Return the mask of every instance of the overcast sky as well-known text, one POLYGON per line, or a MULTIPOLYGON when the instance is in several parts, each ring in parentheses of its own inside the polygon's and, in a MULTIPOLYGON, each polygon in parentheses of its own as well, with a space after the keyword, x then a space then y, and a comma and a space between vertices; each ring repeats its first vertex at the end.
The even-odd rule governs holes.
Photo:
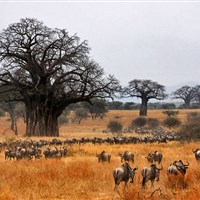
POLYGON ((166 86, 180 85, 184 83, 193 81, 200 84, 200 2, 149 2, 109 2, 105 3, 101 2, 44 2, 6 2, 0 1, 0 32, 10 24, 17 22, 22 18, 28 17, 35 18, 44 22, 44 24, 52 28, 66 28, 70 35, 76 34, 83 40, 87 40, 91 49, 91 57, 102 66, 107 74, 113 74, 120 80, 121 84, 126 85, 130 81, 134 79, 150 79, 166 86))

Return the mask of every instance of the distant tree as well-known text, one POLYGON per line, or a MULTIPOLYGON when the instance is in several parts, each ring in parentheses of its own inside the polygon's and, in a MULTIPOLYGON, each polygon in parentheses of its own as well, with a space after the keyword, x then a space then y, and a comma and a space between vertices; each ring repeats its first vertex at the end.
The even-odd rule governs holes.
POLYGON ((73 122, 80 124, 83 119, 87 119, 88 117, 88 110, 82 107, 78 108, 76 108, 74 112, 74 117, 73 122))
POLYGON ((184 108, 190 108, 190 106, 191 102, 195 99, 196 95, 194 87, 191 87, 187 85, 183 86, 175 91, 175 92, 172 93, 172 98, 175 99, 182 99, 184 102, 184 108))
POLYGON ((175 109, 176 107, 177 106, 173 103, 164 103, 162 104, 161 105, 161 109, 175 109))
POLYGON ((102 67, 89 57, 89 48, 86 40, 81 42, 77 34, 70 36, 66 29, 53 29, 46 26, 40 21, 30 18, 25 18, 16 23, 10 25, 0 33, 0 61, 3 65, 0 69, 0 82, 1 86, 7 85, 9 91, 14 91, 18 94, 15 96, 15 100, 24 102, 26 113, 26 136, 50 136, 52 137, 59 136, 58 122, 58 118, 67 106, 78 102, 90 102, 92 98, 112 99, 117 91, 120 89, 118 80, 112 75, 106 76, 102 67))
POLYGON ((198 102, 193 102, 195 103, 191 103, 190 108, 193 109, 199 109, 200 107, 200 103, 198 102))
POLYGON ((133 102, 128 102, 124 103, 124 107, 123 105, 124 110, 133 110, 138 108, 138 104, 137 104, 133 102))
POLYGON ((148 109, 161 109, 161 104, 158 102, 154 103, 148 103, 148 109))
POLYGON ((195 95, 194 100, 198 103, 200 103, 200 85, 196 85, 194 88, 194 91, 195 95))
POLYGON ((137 79, 130 81, 128 86, 124 88, 123 96, 126 97, 135 97, 140 98, 142 102, 141 105, 139 115, 142 116, 146 116, 147 114, 148 105, 148 101, 151 99, 163 100, 166 96, 165 92, 165 88, 164 86, 150 80, 140 80, 137 79))
POLYGON ((102 119, 105 115, 106 112, 108 112, 107 105, 106 101, 102 99, 94 98, 96 99, 92 99, 90 104, 88 103, 83 103, 85 108, 88 109, 89 112, 92 118, 93 119, 100 118, 102 119))
POLYGON ((69 119, 68 118, 70 111, 68 108, 66 108, 59 117, 58 120, 58 124, 61 125, 68 123, 69 119))
POLYGON ((107 102, 108 108, 110 110, 122 110, 123 108, 123 102, 117 101, 113 101, 111 102, 107 102))

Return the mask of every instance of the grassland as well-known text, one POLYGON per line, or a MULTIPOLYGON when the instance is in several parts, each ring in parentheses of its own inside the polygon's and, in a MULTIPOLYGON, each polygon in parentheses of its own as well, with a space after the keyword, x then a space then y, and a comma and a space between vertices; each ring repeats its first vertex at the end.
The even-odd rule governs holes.
MULTIPOLYGON (((19 200, 26 200, 44 199, 55 200, 59 199, 74 200, 91 200, 100 199, 104 200, 111 199, 116 200, 121 199, 125 200, 136 199, 169 199, 178 200, 182 199, 197 200, 200 196, 200 163, 197 163, 191 150, 200 146, 199 142, 184 143, 178 142, 170 142, 166 144, 138 144, 116 145, 106 145, 108 144, 95 145, 89 144, 68 146, 68 157, 60 159, 48 159, 11 161, 5 161, 3 152, 0 153, 0 199, 4 200, 8 199, 19 200), (133 184, 129 183, 128 188, 124 190, 124 183, 121 183, 117 191, 113 191, 114 185, 112 174, 113 169, 121 165, 119 154, 126 150, 131 150, 135 155, 135 163, 129 163, 133 167, 138 166, 136 173, 135 179, 133 184), (163 161, 163 169, 160 175, 160 181, 154 183, 154 189, 148 182, 146 190, 141 189, 141 172, 142 168, 149 165, 145 158, 147 154, 156 150, 162 152, 164 156, 163 161), (175 160, 181 159, 184 162, 188 161, 190 164, 189 168, 184 179, 178 182, 169 183, 166 173, 168 165, 175 160), (103 149, 112 155, 111 163, 98 163, 95 153, 100 153, 103 149)), ((138 116, 138 112, 134 111, 113 111, 108 113, 106 117, 102 120, 89 120, 83 121, 80 125, 74 124, 69 124, 60 128, 61 134, 61 139, 67 138, 94 137, 112 137, 112 135, 106 135, 101 133, 102 129, 105 129, 107 124, 110 119, 114 119, 116 115, 120 116, 119 120, 123 123, 124 127, 128 126, 132 119, 138 116)), ((8 131, 4 131, 10 123, 4 118, 0 120, 0 132, 5 134, 1 136, 2 140, 15 139, 24 139, 22 134, 15 138, 12 132, 8 131)), ((149 117, 153 117, 162 120, 164 116, 161 111, 149 111, 149 117)), ((182 121, 186 120, 186 114, 192 110, 180 110, 179 117, 182 121)), ((24 126, 21 121, 19 124, 19 131, 23 132, 24 126)), ((40 138, 30 138, 36 140, 40 138)), ((50 138, 41 138, 45 140, 50 138)))

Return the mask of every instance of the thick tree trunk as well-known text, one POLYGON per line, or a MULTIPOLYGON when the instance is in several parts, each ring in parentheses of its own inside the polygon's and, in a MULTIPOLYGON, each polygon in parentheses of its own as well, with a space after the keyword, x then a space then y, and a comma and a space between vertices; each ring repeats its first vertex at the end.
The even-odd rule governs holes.
POLYGON ((15 115, 14 108, 12 104, 10 103, 8 103, 8 110, 10 117, 11 122, 10 127, 10 129, 14 132, 17 137, 18 134, 17 121, 17 117, 15 115))
POLYGON ((148 105, 147 107, 148 103, 148 99, 144 98, 142 98, 142 103, 141 103, 139 115, 142 116, 147 116, 147 109, 148 105))
POLYGON ((43 106, 35 105, 32 104, 32 105, 28 107, 27 111, 26 122, 26 133, 24 133, 28 136, 42 136, 57 137, 59 136, 58 123, 58 119, 59 115, 54 111, 53 110, 43 106))
POLYGON ((11 116, 11 127, 10 125, 12 132, 13 130, 16 136, 18 135, 17 121, 17 117, 16 119, 15 116, 11 116))
POLYGON ((185 105, 184 105, 186 109, 189 109, 190 107, 191 101, 189 100, 185 100, 185 105))

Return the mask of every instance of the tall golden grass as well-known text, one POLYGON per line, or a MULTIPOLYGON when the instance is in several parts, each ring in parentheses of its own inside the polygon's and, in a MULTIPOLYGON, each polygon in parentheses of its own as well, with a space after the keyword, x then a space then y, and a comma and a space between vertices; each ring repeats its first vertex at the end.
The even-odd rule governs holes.
POLYGON ((74 153, 66 158, 58 159, 47 159, 43 158, 36 160, 4 161, 2 153, 0 160, 0 175, 1 179, 0 186, 0 199, 56 199, 137 199, 186 199, 197 200, 200 194, 200 182, 199 184, 200 175, 199 164, 195 159, 191 149, 198 147, 198 143, 183 144, 178 142, 171 142, 167 144, 161 144, 109 145, 103 144, 94 146, 89 144, 81 145, 75 145, 69 148, 74 153), (139 169, 136 172, 134 183, 128 183, 128 188, 124 190, 124 183, 121 183, 116 191, 114 191, 114 181, 112 175, 113 169, 121 165, 119 153, 130 149, 135 155, 135 163, 129 163, 133 167, 138 166, 139 169), (160 151, 164 154, 163 163, 163 169, 160 175, 160 181, 154 183, 153 189, 148 182, 146 190, 142 189, 141 184, 142 179, 141 175, 141 171, 144 166, 149 166, 145 158, 148 153, 156 150, 160 151), (180 181, 169 182, 166 173, 168 165, 175 160, 183 159, 183 162, 189 161, 190 165, 184 180, 180 181), (95 155, 103 150, 112 154, 111 163, 98 163, 97 159, 95 155))
MULTIPOLYGON (((5 200, 36 200, 45 199, 54 200, 58 199, 75 200, 91 200, 106 200, 111 199, 116 200, 120 199, 124 200, 137 199, 156 199, 183 200, 187 199, 191 200, 195 200, 199 199, 200 193, 200 164, 195 159, 192 149, 200 146, 199 142, 184 143, 180 142, 172 142, 165 144, 141 144, 109 145, 105 144, 97 145, 88 144, 68 146, 69 153, 66 158, 58 159, 48 159, 42 158, 38 160, 5 161, 3 151, 0 155, 0 199, 5 200), (128 183, 128 188, 124 188, 124 183, 121 183, 116 191, 114 191, 114 181, 112 175, 113 169, 121 165, 119 154, 126 150, 131 150, 135 155, 135 163, 129 163, 133 167, 138 166, 139 169, 136 172, 134 183, 128 183), (149 165, 145 157, 148 153, 156 151, 155 150, 163 152, 163 169, 160 175, 160 181, 154 183, 153 189, 148 182, 146 190, 142 189, 141 184, 142 179, 141 172, 142 168, 149 165), (176 180, 169 182, 166 173, 168 165, 175 160, 181 159, 184 162, 188 161, 190 165, 184 179, 178 181, 176 180), (96 154, 101 152, 103 149, 112 155, 111 163, 98 163, 96 154)), ((137 111, 113 111, 108 113, 106 118, 102 120, 87 120, 82 122, 81 125, 68 124, 68 126, 61 127, 61 139, 73 137, 108 137, 113 135, 101 134, 101 130, 105 128, 108 121, 118 114, 123 124, 128 125, 131 119, 138 116, 137 111)), ((149 111, 149 117, 154 117, 161 120, 164 116, 161 111, 149 111)), ((11 139, 24 139, 22 136, 14 137, 11 132, 7 132, 2 136, 2 140, 11 139)), ((189 110, 180 112, 179 116, 181 120, 185 120, 186 114, 189 110)), ((1 123, 5 126, 1 129, 2 133, 8 122, 3 119, 0 122, 1 123)), ((24 128, 22 123, 20 130, 24 128)), ((30 138, 36 140, 40 138, 30 138)), ((45 140, 50 138, 41 138, 45 140)))

